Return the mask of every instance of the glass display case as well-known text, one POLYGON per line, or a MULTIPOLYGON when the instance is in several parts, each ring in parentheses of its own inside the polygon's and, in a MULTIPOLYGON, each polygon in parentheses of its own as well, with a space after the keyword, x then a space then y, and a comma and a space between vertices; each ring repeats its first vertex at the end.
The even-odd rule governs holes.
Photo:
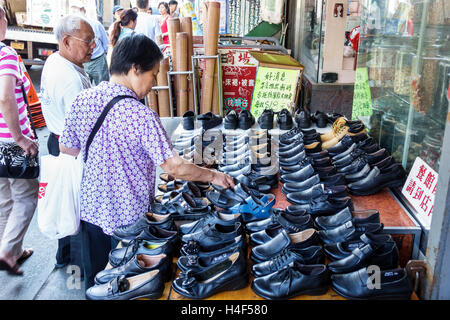
POLYGON ((372 97, 372 113, 368 125, 371 135, 378 140, 380 145, 388 150, 396 161, 402 164, 408 172, 411 168, 416 157, 420 156, 432 168, 438 173, 440 155, 448 107, 446 95, 450 78, 450 0, 361 0, 361 28, 357 67, 367 67, 372 97))
POLYGON ((348 33, 360 24, 360 5, 359 0, 333 1, 328 2, 321 0, 305 0, 301 2, 300 12, 296 13, 301 17, 300 24, 299 35, 300 39, 298 51, 296 58, 305 66, 305 74, 309 80, 318 83, 322 83, 322 73, 329 72, 334 72, 338 73, 338 84, 349 84, 354 82, 354 71, 356 54, 352 54, 348 41, 346 41, 348 33), (336 59, 336 62, 331 63, 333 66, 327 70, 327 61, 336 59), (331 26, 331 30, 326 30, 327 12, 329 23, 331 26), (345 9, 341 16, 337 10, 340 6, 345 9))

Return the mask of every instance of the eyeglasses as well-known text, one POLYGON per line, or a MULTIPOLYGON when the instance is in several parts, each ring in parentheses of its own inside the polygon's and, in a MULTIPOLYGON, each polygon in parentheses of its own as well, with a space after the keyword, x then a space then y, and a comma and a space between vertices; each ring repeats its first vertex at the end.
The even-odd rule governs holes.
POLYGON ((91 40, 90 41, 86 40, 70 35, 68 35, 68 36, 83 42, 87 44, 89 45, 87 46, 91 46, 93 45, 97 42, 98 38, 96 37, 95 37, 91 40))

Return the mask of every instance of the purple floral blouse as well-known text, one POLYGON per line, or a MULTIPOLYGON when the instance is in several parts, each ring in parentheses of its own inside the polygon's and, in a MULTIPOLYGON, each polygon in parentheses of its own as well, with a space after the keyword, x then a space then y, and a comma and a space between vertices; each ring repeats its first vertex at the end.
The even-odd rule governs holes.
MULTIPOLYGON (((156 113, 135 99, 127 98, 121 100, 111 109, 93 140, 89 150, 88 159, 84 169, 80 196, 81 220, 100 226, 105 234, 111 235, 115 228, 135 222, 141 215, 147 212, 150 201, 154 198, 156 168, 173 156, 171 143, 156 113)), ((84 157, 86 144, 89 135, 106 104, 118 95, 131 95, 137 98, 136 94, 126 87, 108 82, 102 82, 96 87, 82 91, 75 100, 69 113, 66 117, 64 130, 59 142, 67 148, 76 148, 81 149, 80 156, 84 157)))

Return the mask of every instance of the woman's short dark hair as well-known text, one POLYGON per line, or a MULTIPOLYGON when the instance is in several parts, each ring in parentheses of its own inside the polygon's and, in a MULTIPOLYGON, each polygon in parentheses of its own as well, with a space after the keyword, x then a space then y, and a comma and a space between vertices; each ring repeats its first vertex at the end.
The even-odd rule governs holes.
POLYGON ((167 13, 171 13, 170 12, 169 6, 167 2, 160 2, 158 5, 158 10, 161 5, 162 5, 166 8, 167 12, 167 13))
POLYGON ((111 58, 110 74, 121 75, 127 74, 134 65, 139 72, 146 72, 154 68, 155 65, 163 59, 163 56, 157 44, 153 40, 142 34, 134 34, 120 40, 113 50, 111 58))

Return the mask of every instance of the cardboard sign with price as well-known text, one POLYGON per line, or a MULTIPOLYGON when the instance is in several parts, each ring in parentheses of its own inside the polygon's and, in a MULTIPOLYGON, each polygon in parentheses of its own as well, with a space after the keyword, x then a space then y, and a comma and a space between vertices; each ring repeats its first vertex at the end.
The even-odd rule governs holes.
POLYGON ((436 190, 438 175, 428 164, 419 157, 417 157, 409 174, 405 184, 402 189, 402 193, 417 212, 417 217, 425 228, 430 228, 436 190))

